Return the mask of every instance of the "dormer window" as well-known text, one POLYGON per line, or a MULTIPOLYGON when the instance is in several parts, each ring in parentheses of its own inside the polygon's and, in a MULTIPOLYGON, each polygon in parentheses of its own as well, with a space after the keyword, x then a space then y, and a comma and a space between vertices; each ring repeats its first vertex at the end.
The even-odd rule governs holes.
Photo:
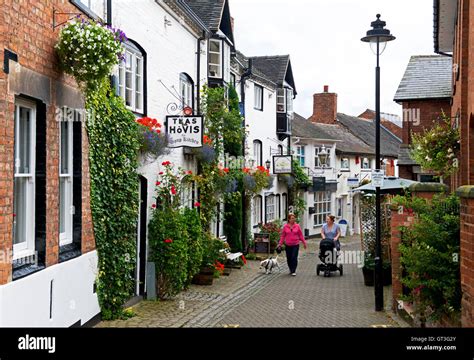
POLYGON ((222 48, 222 40, 211 39, 209 42, 209 76, 213 78, 222 78, 222 53, 223 55, 222 48))
POLYGON ((293 90, 288 88, 279 88, 281 89, 277 89, 277 112, 282 113, 294 112, 293 111, 293 90))

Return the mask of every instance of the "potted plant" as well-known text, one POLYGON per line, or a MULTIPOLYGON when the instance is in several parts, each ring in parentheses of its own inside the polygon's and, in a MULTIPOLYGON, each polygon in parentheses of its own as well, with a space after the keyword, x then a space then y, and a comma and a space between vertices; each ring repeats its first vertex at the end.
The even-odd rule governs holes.
MULTIPOLYGON (((364 284, 367 286, 374 286, 375 268, 375 257, 371 254, 367 254, 364 260, 364 265, 362 269, 364 280, 364 284)), ((387 286, 391 284, 392 277, 391 270, 391 263, 388 261, 383 261, 383 286, 387 286)))

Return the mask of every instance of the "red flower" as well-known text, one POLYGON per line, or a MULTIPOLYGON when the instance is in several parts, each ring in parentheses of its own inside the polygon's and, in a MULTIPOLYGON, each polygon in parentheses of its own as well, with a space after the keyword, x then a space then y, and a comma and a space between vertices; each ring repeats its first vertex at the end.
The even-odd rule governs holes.
POLYGON ((162 163, 163 166, 167 166, 171 165, 170 161, 166 161, 162 163))
POLYGON ((201 203, 199 202, 195 202, 194 205, 194 207, 200 207, 201 205, 201 203))
POLYGON ((163 175, 164 173, 163 172, 159 172, 159 175, 163 175))
POLYGON ((230 169, 229 171, 229 168, 225 168, 222 170, 226 173, 229 173, 230 169))
POLYGON ((249 173, 250 171, 250 169, 248 168, 243 168, 243 172, 245 173, 249 173))
POLYGON ((156 184, 156 186, 160 186, 161 184, 161 182, 157 181, 156 184))
POLYGON ((174 242, 173 241, 172 239, 165 239, 164 242, 169 244, 170 243, 174 242))
POLYGON ((188 175, 192 175, 193 173, 190 169, 187 173, 188 175))
POLYGON ((204 144, 210 144, 208 145, 212 144, 212 141, 209 136, 205 135, 204 134, 203 139, 204 144))
POLYGON ((154 208, 156 208, 156 204, 152 204, 152 208, 156 209, 154 208))
POLYGON ((176 195, 177 191, 176 192, 176 188, 173 184, 171 187, 171 193, 174 195, 176 195))

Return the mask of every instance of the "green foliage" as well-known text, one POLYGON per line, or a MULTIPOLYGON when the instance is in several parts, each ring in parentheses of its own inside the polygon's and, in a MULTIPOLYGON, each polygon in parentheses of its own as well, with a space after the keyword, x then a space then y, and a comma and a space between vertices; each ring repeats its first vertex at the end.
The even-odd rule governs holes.
MULTIPOLYGON (((411 228, 403 228, 402 244, 400 245, 401 263, 405 270, 405 274, 402 279, 402 284, 412 291, 403 299, 415 302, 417 314, 423 319, 438 319, 444 315, 454 319, 458 316, 461 304, 460 271, 459 255, 460 251, 460 230, 459 199, 453 195, 447 197, 440 196, 434 197, 431 203, 426 202, 425 206, 410 206, 421 210, 417 214, 417 220, 411 228)), ((410 199, 406 199, 405 204, 409 205, 410 199)))
POLYGON ((203 259, 201 265, 203 267, 214 267, 217 261, 221 262, 225 262, 225 257, 221 251, 223 248, 223 242, 219 239, 216 238, 207 232, 203 236, 203 259))
POLYGON ((188 244, 188 274, 187 283, 190 283, 194 275, 196 275, 200 270, 203 258, 203 254, 204 250, 203 245, 203 236, 202 227, 198 211, 195 209, 185 208, 183 211, 184 222, 187 228, 188 244))
POLYGON ((114 319, 122 316, 122 306, 130 297, 133 293, 134 281, 132 277, 135 257, 138 210, 138 176, 136 172, 138 165, 137 161, 139 144, 137 140, 138 125, 135 121, 135 117, 125 106, 122 99, 114 95, 110 88, 109 82, 106 78, 95 91, 87 93, 87 108, 94 114, 93 118, 88 119, 87 126, 89 142, 89 151, 91 186, 91 206, 96 244, 99 259, 98 264, 97 290, 103 318, 108 319, 114 319))
POLYGON ((165 299, 175 295, 181 291, 185 286, 189 278, 188 253, 189 247, 187 229, 182 213, 168 205, 154 211, 149 224, 149 235, 150 257, 151 261, 155 262, 157 273, 157 279, 158 295, 161 299, 165 299))
POLYGON ((302 197, 300 197, 298 192, 297 191, 293 191, 292 193, 297 195, 293 195, 292 206, 293 213, 296 217, 296 222, 299 223, 302 221, 302 216, 304 215, 306 207, 306 203, 302 197))
POLYGON ((293 160, 293 173, 294 183, 297 187, 306 186, 310 186, 312 185, 312 181, 305 171, 297 160, 293 160))
POLYGON ((243 120, 242 116, 240 115, 239 104, 239 100, 238 95, 234 87, 230 86, 228 90, 229 102, 229 113, 224 119, 225 132, 224 133, 224 151, 228 154, 234 156, 241 156, 243 152, 242 147, 244 137, 243 120), (230 133, 233 136, 229 136, 230 133))
POLYGON ((413 134, 411 151, 413 159, 424 169, 435 172, 438 176, 448 176, 453 174, 458 168, 458 162, 456 158, 460 148, 460 134, 459 130, 452 127, 450 118, 443 113, 443 121, 434 123, 433 127, 422 134, 413 134))
POLYGON ((227 236, 227 241, 231 248, 232 252, 238 252, 242 251, 242 239, 241 235, 242 229, 242 218, 243 214, 242 201, 242 196, 240 193, 237 201, 229 201, 225 203, 225 210, 224 231, 227 236))

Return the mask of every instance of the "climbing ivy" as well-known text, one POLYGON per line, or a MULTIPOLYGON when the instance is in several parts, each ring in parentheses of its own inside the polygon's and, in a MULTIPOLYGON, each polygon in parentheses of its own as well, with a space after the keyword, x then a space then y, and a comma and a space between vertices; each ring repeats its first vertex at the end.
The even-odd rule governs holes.
POLYGON ((98 257, 98 266, 97 289, 103 319, 114 319, 123 316, 122 306, 133 293, 134 281, 133 277, 136 246, 138 207, 138 177, 137 173, 139 141, 137 136, 138 126, 132 113, 126 109, 124 102, 112 92, 108 80, 106 78, 95 90, 86 94, 87 108, 93 116, 88 119, 87 126, 89 142, 89 151, 91 186, 91 206, 98 257))

